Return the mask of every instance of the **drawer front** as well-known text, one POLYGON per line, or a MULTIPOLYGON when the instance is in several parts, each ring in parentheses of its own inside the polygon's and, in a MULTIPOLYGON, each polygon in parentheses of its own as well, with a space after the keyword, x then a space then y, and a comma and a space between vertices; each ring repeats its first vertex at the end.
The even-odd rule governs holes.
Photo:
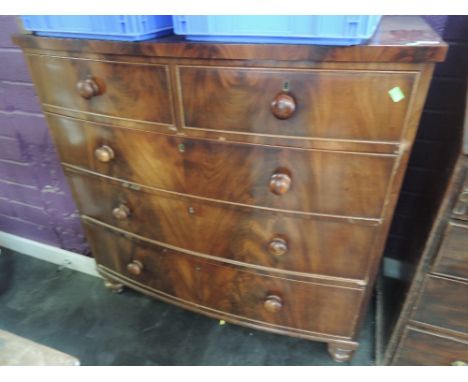
POLYGON ((181 106, 185 127, 200 129, 245 133, 265 134, 277 136, 308 137, 332 139, 372 140, 381 141, 399 141, 401 136, 415 78, 415 73, 401 72, 382 72, 339 70, 284 70, 241 68, 183 67, 178 67, 179 86, 181 93, 181 106), (399 87, 406 97, 395 103, 390 96, 389 90, 399 87))
POLYGON ((395 360, 394 365, 403 366, 449 366, 458 362, 468 362, 468 341, 445 337, 434 333, 423 331, 409 327, 407 329, 395 360))
POLYGON ((212 202, 201 201, 193 198, 173 195, 148 189, 132 190, 123 182, 112 181, 96 176, 83 175, 76 171, 67 170, 66 172, 81 213, 115 227, 167 244, 186 250, 239 262, 295 272, 319 274, 361 280, 367 278, 367 271, 373 240, 377 227, 308 217, 298 217, 294 215, 233 206, 227 206, 212 202))
POLYGON ((106 127, 66 118, 49 116, 49 121, 62 161, 110 176, 161 189, 223 201, 292 211, 373 218, 379 218, 390 180, 395 157, 390 155, 358 154, 312 150, 292 149, 191 139, 124 129, 106 127), (114 159, 104 163, 95 158, 95 150, 104 146, 111 147, 114 159))
POLYGON ((466 225, 449 222, 445 235, 435 262, 432 271, 436 273, 446 275, 468 279, 468 226, 466 225))
POLYGON ((27 55, 40 98, 43 103, 73 110, 129 119, 173 125, 174 121, 172 107, 168 69, 166 65, 156 65, 132 63, 123 63, 54 57, 34 55, 27 55))
POLYGON ((261 323, 293 328, 310 332, 315 332, 347 337, 352 335, 356 317, 362 295, 362 290, 326 285, 300 282, 248 272, 214 262, 208 262, 193 256, 183 254, 143 241, 129 238, 105 228, 101 228, 84 219, 88 239, 98 264, 112 270, 152 289, 193 304, 220 312, 224 312, 261 323), (140 271, 140 275, 135 275, 135 263, 140 271), (128 269, 129 263, 133 264, 133 274, 128 269))
POLYGON ((413 315, 413 319, 420 322, 467 334, 468 334, 468 282, 455 281, 433 276, 427 276, 422 294, 417 305, 417 309, 413 315))

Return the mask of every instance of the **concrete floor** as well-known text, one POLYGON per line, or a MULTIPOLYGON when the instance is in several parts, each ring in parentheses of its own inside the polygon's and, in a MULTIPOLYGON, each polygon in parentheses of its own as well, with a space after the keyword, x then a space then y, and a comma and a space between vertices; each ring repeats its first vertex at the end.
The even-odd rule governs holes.
MULTIPOLYGON (((38 260, 3 248, 0 257, 0 328, 77 357, 85 365, 340 365, 332 361, 327 352, 326 344, 258 331, 231 324, 219 325, 219 321, 152 299, 127 289, 123 294, 114 294, 105 288, 101 279, 67 269, 59 269, 56 265, 38 260)), ((370 365, 374 364, 374 321, 372 311, 367 318, 359 339, 361 344, 352 361, 341 365, 370 365)))

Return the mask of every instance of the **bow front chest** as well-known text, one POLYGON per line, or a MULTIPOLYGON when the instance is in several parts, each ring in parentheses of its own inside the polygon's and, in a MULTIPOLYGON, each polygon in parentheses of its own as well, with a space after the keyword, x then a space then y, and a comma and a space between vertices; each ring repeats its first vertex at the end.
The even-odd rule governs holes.
POLYGON ((98 268, 109 287, 120 291, 122 284, 162 300, 219 319, 259 329, 328 343, 329 352, 337 362, 349 360, 358 345, 359 327, 367 307, 435 61, 443 61, 447 47, 420 18, 384 17, 374 38, 366 46, 334 47, 303 45, 225 44, 187 42, 176 37, 136 43, 37 37, 30 35, 14 35, 14 41, 23 48, 52 134, 81 215, 82 222, 98 268))

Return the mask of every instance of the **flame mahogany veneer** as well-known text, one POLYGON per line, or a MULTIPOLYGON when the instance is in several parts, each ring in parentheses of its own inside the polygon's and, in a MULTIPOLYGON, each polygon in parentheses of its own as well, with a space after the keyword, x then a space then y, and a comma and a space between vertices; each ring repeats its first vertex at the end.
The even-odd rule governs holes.
POLYGON ((359 328, 366 310, 434 66, 445 57, 447 47, 419 17, 384 17, 373 39, 366 45, 343 47, 303 45, 196 43, 173 37, 136 43, 39 37, 25 34, 12 37, 23 49, 66 174, 71 186, 98 268, 110 288, 119 292, 124 285, 163 300, 216 318, 259 329, 328 343, 329 352, 336 361, 348 361, 358 345, 359 328))

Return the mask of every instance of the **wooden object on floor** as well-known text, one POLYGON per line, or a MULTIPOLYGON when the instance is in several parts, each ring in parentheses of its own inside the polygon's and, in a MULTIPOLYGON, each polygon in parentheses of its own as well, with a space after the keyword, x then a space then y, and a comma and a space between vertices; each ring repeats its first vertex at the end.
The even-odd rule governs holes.
MULTIPOLYGON (((468 147, 462 147, 462 139, 460 139, 460 153, 450 179, 448 186, 420 260, 400 315, 385 353, 384 363, 394 365, 418 365, 433 366, 468 365, 468 197, 468 147)), ((464 137, 468 136, 468 93, 466 101, 464 137)))
POLYGON ((435 62, 443 60, 448 47, 419 17, 385 17, 370 44, 347 47, 300 45, 195 43, 174 37, 136 43, 52 38, 18 35, 13 39, 23 49, 77 204, 99 269, 111 290, 120 291, 122 284, 166 301, 219 319, 269 331, 328 343, 331 356, 338 361, 348 361, 358 346, 359 328, 365 313, 435 62))
POLYGON ((77 366, 81 365, 79 360, 72 356, 46 346, 37 343, 22 337, 18 336, 6 331, 0 330, 0 366, 77 366))

